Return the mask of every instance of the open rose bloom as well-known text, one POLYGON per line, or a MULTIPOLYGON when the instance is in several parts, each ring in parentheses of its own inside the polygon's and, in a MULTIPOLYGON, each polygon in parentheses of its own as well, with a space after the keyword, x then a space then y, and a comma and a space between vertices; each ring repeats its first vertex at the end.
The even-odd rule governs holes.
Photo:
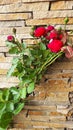
POLYGON ((69 37, 68 33, 65 31, 67 30, 57 29, 53 26, 50 25, 46 27, 41 26, 36 28, 33 33, 33 35, 35 38, 39 38, 41 43, 41 41, 46 45, 46 49, 49 49, 51 52, 56 53, 60 52, 61 51, 66 54, 64 55, 68 58, 69 58, 73 57, 73 47, 71 42, 70 45, 68 45, 69 37))

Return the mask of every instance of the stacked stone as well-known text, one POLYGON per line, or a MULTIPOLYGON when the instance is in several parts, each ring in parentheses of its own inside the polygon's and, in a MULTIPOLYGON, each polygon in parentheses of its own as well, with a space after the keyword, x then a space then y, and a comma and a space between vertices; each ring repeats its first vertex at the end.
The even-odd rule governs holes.
MULTIPOLYGON (((73 128, 73 59, 68 60, 64 59, 60 59, 55 63, 51 66, 49 67, 48 71, 41 81, 41 82, 36 88, 34 92, 34 95, 30 95, 30 99, 28 103, 26 105, 24 109, 19 115, 14 118, 12 123, 11 124, 12 127, 11 130, 38 130, 36 129, 43 130, 72 130, 73 128)), ((35 44, 35 42, 31 36, 30 35, 31 27, 34 25, 47 25, 51 24, 57 26, 55 27, 59 27, 61 25, 64 29, 64 19, 67 15, 69 18, 69 22, 66 28, 69 32, 69 30, 73 30, 73 1, 71 0, 64 1, 64 0, 61 1, 57 0, 6 0, 0 0, 0 88, 9 87, 13 86, 18 84, 18 79, 14 77, 10 77, 9 79, 6 78, 6 74, 11 65, 12 57, 12 55, 8 54, 8 48, 7 48, 5 43, 6 37, 10 34, 12 34, 12 29, 15 27, 17 30, 17 35, 18 39, 24 38, 22 39, 28 44, 35 44)))

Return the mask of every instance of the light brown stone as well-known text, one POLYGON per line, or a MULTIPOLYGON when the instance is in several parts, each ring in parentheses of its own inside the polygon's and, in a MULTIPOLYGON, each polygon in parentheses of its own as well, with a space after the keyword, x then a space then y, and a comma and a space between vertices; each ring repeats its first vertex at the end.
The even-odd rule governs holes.
POLYGON ((0 82, 0 88, 7 88, 14 87, 18 84, 16 83, 8 83, 0 82))
MULTIPOLYGON (((17 32, 15 33, 20 34, 30 34, 31 30, 31 27, 15 27, 17 32)), ((0 35, 6 35, 13 34, 13 27, 12 27, 7 28, 9 27, 3 27, 5 28, 0 27, 0 35)))
MULTIPOLYGON (((0 8, 1 12, 0 10, 1 13, 12 12, 10 13, 15 12, 15 13, 18 12, 24 12, 25 16, 26 17, 27 17, 25 11, 29 12, 30 11, 36 11, 36 12, 41 10, 41 11, 45 10, 43 11, 48 11, 49 6, 49 2, 41 2, 37 3, 39 2, 35 3, 36 2, 32 3, 28 3, 30 4, 26 3, 16 3, 8 5, 0 6, 0 8), (36 7, 37 7, 37 8, 36 9, 36 7)), ((21 15, 21 14, 20 13, 20 15, 21 15)))
POLYGON ((13 4, 11 3, 21 2, 21 0, 6 0, 8 1, 4 0, 0 0, 0 5, 13 4))
POLYGON ((33 14, 33 18, 35 19, 48 18, 60 18, 65 17, 63 18, 68 17, 73 17, 73 11, 71 10, 66 10, 60 11, 62 10, 54 11, 46 11, 42 10, 44 11, 34 11, 33 14))
POLYGON ((0 63, 0 69, 9 69, 11 67, 11 63, 0 63))
POLYGON ((61 92, 63 93, 59 92, 55 93, 57 92, 50 93, 52 92, 49 93, 47 90, 46 95, 46 100, 49 101, 58 102, 56 101, 60 102, 58 101, 62 102, 63 101, 68 101, 69 100, 68 97, 68 91, 67 93, 65 92, 61 92))
POLYGON ((19 20, 27 19, 31 18, 31 13, 14 13, 16 14, 10 13, 12 14, 0 14, 0 20, 18 20, 21 19, 19 20))
POLYGON ((69 111, 73 109, 73 106, 65 106, 67 107, 58 105, 57 108, 57 112, 61 113, 62 114, 66 114, 67 115, 69 111))
POLYGON ((7 62, 10 63, 11 62, 13 58, 12 57, 8 57, 0 56, 0 64, 2 62, 3 63, 7 62))
POLYGON ((72 121, 63 122, 65 121, 61 122, 62 121, 58 122, 42 122, 36 121, 38 122, 33 121, 29 122, 31 121, 25 121, 24 125, 23 123, 18 124, 14 124, 14 127, 17 128, 26 128, 34 126, 32 127, 35 128, 39 128, 37 129, 42 128, 54 128, 52 127, 57 128, 59 129, 60 128, 73 128, 73 126, 72 121), (28 124, 29 124, 29 125, 28 126, 28 124))
MULTIPOLYGON (((44 19, 36 19, 26 20, 26 25, 43 25, 56 24, 64 24, 64 18, 47 18, 49 19, 46 18, 44 19)), ((73 18, 69 18, 69 23, 67 24, 73 24, 73 18)))
POLYGON ((67 1, 60 1, 52 2, 51 6, 51 10, 55 10, 68 9, 72 9, 73 1, 69 1, 71 0, 67 1))
POLYGON ((0 21, 0 28, 4 28, 8 27, 6 28, 11 27, 17 27, 24 26, 24 21, 22 19, 21 21, 19 20, 17 21, 0 21))
POLYGON ((43 2, 48 1, 52 1, 50 0, 22 0, 22 2, 33 2, 31 3, 36 2, 42 2, 45 1, 43 2))
POLYGON ((45 105, 41 105, 37 106, 37 105, 32 107, 31 105, 25 105, 25 108, 24 109, 37 110, 47 110, 45 111, 49 110, 48 111, 56 110, 56 106, 54 105, 47 105, 49 106, 45 105))
POLYGON ((9 70, 1 69, 0 70, 0 75, 6 75, 8 71, 9 70))
POLYGON ((4 76, 0 75, 0 82, 11 83, 9 82, 14 83, 18 83, 19 82, 18 78, 10 76, 12 77, 8 78, 6 77, 8 76, 4 76))
POLYGON ((8 48, 6 47, 0 47, 0 52, 8 52, 8 48))

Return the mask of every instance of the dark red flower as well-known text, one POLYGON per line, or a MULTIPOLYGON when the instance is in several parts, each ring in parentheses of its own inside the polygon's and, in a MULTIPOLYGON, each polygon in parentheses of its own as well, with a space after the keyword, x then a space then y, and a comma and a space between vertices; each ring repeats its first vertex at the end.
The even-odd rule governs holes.
POLYGON ((54 26, 49 25, 46 29, 47 32, 51 32, 50 31, 54 30, 54 26))
POLYGON ((36 37, 40 37, 44 35, 46 31, 47 30, 43 27, 39 27, 35 30, 34 31, 34 36, 36 37))
POLYGON ((11 35, 10 34, 7 38, 7 41, 12 42, 14 39, 15 38, 11 35))
POLYGON ((49 36, 50 39, 57 39, 58 35, 57 31, 55 30, 51 31, 51 32, 49 36))
POLYGON ((63 34, 59 34, 59 36, 58 36, 60 40, 63 38, 63 34))
POLYGON ((48 40, 50 40, 49 36, 44 37, 48 40))
POLYGON ((60 51, 63 45, 63 43, 59 40, 53 40, 48 44, 47 45, 48 49, 52 50, 50 51, 56 53, 60 51))

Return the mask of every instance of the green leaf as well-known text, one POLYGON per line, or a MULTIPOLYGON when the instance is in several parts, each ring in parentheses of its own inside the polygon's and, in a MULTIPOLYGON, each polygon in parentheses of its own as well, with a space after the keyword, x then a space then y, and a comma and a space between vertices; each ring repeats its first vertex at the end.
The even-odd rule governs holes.
POLYGON ((13 46, 10 50, 9 48, 9 53, 12 54, 18 54, 19 52, 18 48, 14 47, 13 46))
POLYGON ((0 122, 0 127, 5 128, 7 128, 12 119, 12 115, 14 115, 10 112, 8 112, 4 113, 1 117, 0 122))
POLYGON ((0 113, 2 113, 6 108, 6 103, 4 102, 0 102, 0 113))
POLYGON ((9 101, 9 102, 6 103, 6 111, 11 112, 14 110, 14 103, 9 101))
POLYGON ((18 64, 19 59, 14 57, 12 61, 12 64, 18 64))
POLYGON ((8 101, 10 92, 9 93, 9 89, 4 89, 3 92, 3 99, 6 101, 8 101))
POLYGON ((13 42, 6 41, 6 46, 12 48, 12 47, 16 47, 16 44, 12 43, 13 42))
POLYGON ((20 89, 20 97, 23 99, 27 98, 26 97, 26 87, 24 87, 20 89))
POLYGON ((0 90, 0 101, 3 101, 3 96, 2 98, 3 94, 3 91, 0 90))
POLYGON ((1 128, 0 126, 0 130, 6 130, 8 129, 1 128))
POLYGON ((17 64, 13 64, 15 65, 12 65, 7 74, 8 79, 12 74, 17 66, 17 64))
POLYGON ((24 106, 24 103, 19 103, 17 107, 16 108, 13 113, 15 114, 13 115, 16 115, 21 111, 24 106))
POLYGON ((11 91, 13 95, 18 94, 18 89, 15 87, 11 87, 10 90, 11 91))
POLYGON ((24 41, 22 44, 21 44, 23 49, 26 49, 27 45, 24 41))
POLYGON ((14 101, 13 99, 14 104, 15 103, 19 101, 20 99, 20 93, 16 94, 13 96, 14 101))
POLYGON ((32 82, 32 84, 31 82, 27 88, 27 90, 28 94, 33 92, 34 88, 34 82, 32 82))
POLYGON ((40 46, 40 50, 46 50, 46 45, 40 42, 39 44, 40 46))

